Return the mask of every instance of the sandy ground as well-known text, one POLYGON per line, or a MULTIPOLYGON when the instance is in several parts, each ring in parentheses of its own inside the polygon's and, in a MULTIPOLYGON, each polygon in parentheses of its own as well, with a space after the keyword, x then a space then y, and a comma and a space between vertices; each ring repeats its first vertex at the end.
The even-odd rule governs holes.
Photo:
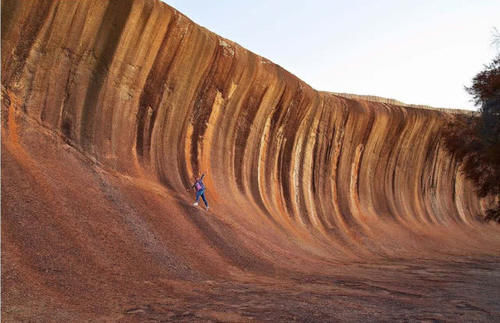
MULTIPOLYGON (((25 119, 19 126, 24 130, 14 134, 3 130, 2 151, 2 318, 4 322, 27 321, 122 321, 126 322, 191 321, 239 322, 244 321, 411 321, 449 322, 496 321, 500 318, 500 258, 493 245, 460 253, 443 250, 433 256, 430 252, 401 257, 374 257, 361 260, 344 259, 339 256, 319 256, 298 242, 286 240, 280 231, 257 223, 252 225, 219 211, 207 213, 193 208, 190 194, 173 192, 158 184, 105 170, 57 137, 38 126, 28 127, 25 119)), ((394 250, 402 242, 394 241, 394 250)), ((224 209, 215 203, 214 209, 224 209)), ((332 246, 332 255, 337 254, 332 246)))

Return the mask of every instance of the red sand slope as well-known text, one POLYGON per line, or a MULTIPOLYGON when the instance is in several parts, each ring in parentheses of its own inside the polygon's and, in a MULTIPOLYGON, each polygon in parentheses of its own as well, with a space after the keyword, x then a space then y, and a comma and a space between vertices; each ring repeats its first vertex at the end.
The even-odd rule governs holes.
POLYGON ((453 112, 416 108, 318 92, 280 67, 192 23, 188 18, 158 1, 27 1, 3 0, 2 9, 2 315, 5 320, 207 320, 231 321, 260 320, 396 320, 407 319, 490 320, 499 315, 500 228, 477 221, 489 201, 478 199, 469 183, 461 176, 458 163, 441 148, 440 129, 453 112), (210 213, 192 207, 193 195, 185 191, 194 173, 205 172, 210 213))

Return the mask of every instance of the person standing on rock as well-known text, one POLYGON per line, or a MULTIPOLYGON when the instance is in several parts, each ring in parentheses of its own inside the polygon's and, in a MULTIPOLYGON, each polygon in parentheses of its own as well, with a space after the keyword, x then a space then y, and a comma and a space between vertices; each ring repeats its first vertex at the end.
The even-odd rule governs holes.
POLYGON ((194 176, 195 183, 188 189, 188 191, 194 188, 196 189, 196 199, 194 203, 193 204, 194 206, 198 206, 198 202, 200 197, 201 196, 205 204, 206 210, 210 209, 209 208, 208 203, 205 196, 205 186, 203 182, 203 177, 204 179, 205 174, 201 174, 203 175, 198 179, 197 176, 194 176))

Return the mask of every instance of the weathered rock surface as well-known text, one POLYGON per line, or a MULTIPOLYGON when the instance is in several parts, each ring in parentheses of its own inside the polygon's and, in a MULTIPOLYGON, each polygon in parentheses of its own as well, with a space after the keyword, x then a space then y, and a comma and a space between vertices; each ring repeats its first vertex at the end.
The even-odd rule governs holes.
MULTIPOLYGON (((2 5, 2 275, 2 314, 9 319, 112 319, 205 319, 239 321, 251 318, 264 319, 269 308, 286 313, 273 320, 309 319, 367 319, 376 312, 389 313, 397 306, 396 314, 380 319, 432 319, 453 318, 489 319, 500 311, 499 307, 487 301, 500 290, 490 279, 499 273, 499 228, 476 221, 488 202, 479 200, 470 184, 462 177, 458 163, 443 149, 439 131, 453 112, 411 107, 316 91, 281 67, 199 26, 169 6, 154 0, 89 1, 3 0, 2 5), (480 283, 485 293, 469 295, 470 299, 447 299, 449 309, 438 308, 411 317, 405 306, 394 305, 394 299, 424 306, 436 306, 428 284, 409 280, 413 273, 434 278, 436 261, 460 261, 475 258, 467 268, 492 261, 480 283), (289 296, 291 300, 312 302, 308 310, 291 303, 260 305, 225 314, 209 301, 218 295, 196 290, 231 290, 230 282, 237 282, 222 303, 243 302, 236 296, 246 288, 242 282, 250 281, 257 297, 276 297, 274 290, 288 291, 296 281, 306 285, 303 291, 289 296), (206 173, 210 214, 192 208, 192 196, 184 192, 194 173, 206 173), (358 298, 359 307, 349 307, 329 298, 346 293, 345 289, 377 297, 390 286, 390 300, 373 309, 358 298), (324 289, 328 282, 373 280, 374 274, 382 279, 367 285, 339 283, 338 289, 324 289), (356 263, 390 263, 376 268, 351 267, 356 263), (174 309, 192 304, 188 314, 162 308, 161 304, 174 309), (471 299, 487 309, 482 312, 468 303, 471 299), (418 273, 421 256, 428 262, 418 273), (330 312, 318 303, 327 299, 330 312), (320 293, 312 298, 309 289, 320 293), (43 310, 55 310, 52 316, 43 310)), ((444 300, 464 288, 480 288, 467 280, 483 273, 462 271, 460 265, 446 273, 445 282, 460 276, 464 283, 445 291, 444 300)))

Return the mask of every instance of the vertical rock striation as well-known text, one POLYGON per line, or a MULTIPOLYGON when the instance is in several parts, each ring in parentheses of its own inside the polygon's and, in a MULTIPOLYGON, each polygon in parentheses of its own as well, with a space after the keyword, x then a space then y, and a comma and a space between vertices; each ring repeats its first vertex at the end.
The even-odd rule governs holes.
POLYGON ((482 213, 481 202, 460 173, 458 163, 441 147, 440 130, 452 112, 409 107, 316 91, 279 66, 195 24, 176 10, 156 0, 53 0, 3 0, 2 5, 2 88, 6 99, 18 102, 17 112, 57 134, 81 152, 104 167, 128 176, 153 178, 171 191, 181 191, 188 186, 193 174, 206 172, 211 201, 227 212, 223 216, 232 217, 243 204, 246 218, 254 222, 264 219, 291 236, 309 232, 313 237, 351 248, 366 239, 385 234, 377 224, 390 223, 405 228, 461 223, 473 225, 475 216, 482 213))

